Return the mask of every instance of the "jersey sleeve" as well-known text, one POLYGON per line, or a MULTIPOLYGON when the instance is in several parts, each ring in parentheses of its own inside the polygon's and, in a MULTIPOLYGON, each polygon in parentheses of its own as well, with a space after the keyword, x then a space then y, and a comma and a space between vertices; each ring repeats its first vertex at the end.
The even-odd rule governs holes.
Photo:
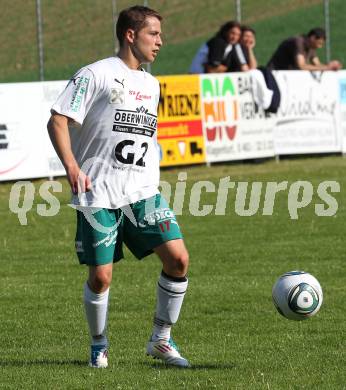
POLYGON ((50 112, 57 112, 58 114, 65 115, 81 125, 82 125, 85 118, 95 97, 96 91, 96 81, 93 72, 87 68, 83 68, 75 74, 71 79, 52 107, 50 112))

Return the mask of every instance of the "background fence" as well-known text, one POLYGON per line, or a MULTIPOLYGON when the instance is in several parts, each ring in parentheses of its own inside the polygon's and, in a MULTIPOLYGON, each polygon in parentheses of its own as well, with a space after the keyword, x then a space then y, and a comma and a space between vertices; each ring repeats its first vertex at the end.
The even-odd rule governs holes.
MULTIPOLYGON (((0 0, 1 8, 0 23, 3 31, 0 37, 0 82, 66 79, 82 65, 114 54, 114 32, 113 21, 118 11, 137 2, 120 0, 61 0, 57 1, 41 0, 0 0), (42 49, 41 66, 45 68, 40 71, 39 42, 42 49)), ((222 23, 231 19, 241 18, 242 22, 252 25, 257 30, 257 39, 256 54, 261 64, 265 64, 280 41, 288 36, 305 32, 316 26, 325 26, 325 10, 329 9, 330 21, 330 50, 332 56, 346 62, 343 46, 346 36, 346 31, 343 27, 346 10, 346 2, 341 0, 227 0, 216 2, 212 0, 199 1, 171 0, 144 0, 136 3, 146 4, 158 10, 164 17, 163 32, 164 46, 160 55, 152 68, 153 74, 177 74, 186 73, 193 57, 200 44, 214 34, 222 23), (324 7, 329 3, 329 8, 324 7)), ((325 52, 321 50, 320 57, 325 60, 325 52)))

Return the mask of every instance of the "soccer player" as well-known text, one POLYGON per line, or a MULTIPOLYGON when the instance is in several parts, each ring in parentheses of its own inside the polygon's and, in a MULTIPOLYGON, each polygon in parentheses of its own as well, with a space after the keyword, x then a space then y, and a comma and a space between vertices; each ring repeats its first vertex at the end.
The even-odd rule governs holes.
POLYGON ((89 269, 88 279, 84 287, 84 304, 91 337, 91 351, 90 366, 95 367, 108 367, 108 344, 106 329, 109 289, 112 277, 113 264, 123 257, 122 246, 123 242, 139 260, 155 251, 163 264, 157 287, 157 301, 152 333, 147 346, 147 354, 163 360, 167 364, 183 367, 190 365, 181 355, 171 337, 171 327, 177 321, 188 284, 187 273, 189 258, 175 216, 159 193, 159 155, 157 145, 157 109, 159 98, 159 82, 141 68, 141 64, 153 63, 161 47, 161 17, 155 10, 142 6, 134 6, 121 11, 115 28, 120 46, 118 56, 105 59, 84 67, 74 75, 52 108, 48 128, 52 143, 64 166, 73 193, 72 202, 77 209, 76 251, 81 264, 87 264, 89 269))

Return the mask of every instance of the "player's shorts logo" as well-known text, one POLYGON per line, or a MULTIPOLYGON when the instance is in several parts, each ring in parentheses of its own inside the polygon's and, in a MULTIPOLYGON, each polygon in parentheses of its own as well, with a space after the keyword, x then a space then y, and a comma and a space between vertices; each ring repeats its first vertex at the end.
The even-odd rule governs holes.
POLYGON ((123 104, 125 103, 125 99, 124 90, 119 88, 111 88, 110 92, 111 92, 109 103, 114 104, 123 104))

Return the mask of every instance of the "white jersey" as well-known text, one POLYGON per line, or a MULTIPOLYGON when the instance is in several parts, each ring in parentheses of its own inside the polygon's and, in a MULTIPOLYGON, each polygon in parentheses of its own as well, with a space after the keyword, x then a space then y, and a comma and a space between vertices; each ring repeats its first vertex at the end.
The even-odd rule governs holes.
POLYGON ((114 209, 152 196, 158 193, 159 177, 159 157, 157 141, 157 109, 159 98, 159 82, 147 72, 140 70, 131 70, 119 57, 111 57, 86 66, 76 73, 52 107, 52 111, 67 116, 73 120, 73 124, 70 128, 70 133, 73 153, 82 171, 90 177, 92 184, 92 191, 73 196, 72 203, 76 205, 114 209))

